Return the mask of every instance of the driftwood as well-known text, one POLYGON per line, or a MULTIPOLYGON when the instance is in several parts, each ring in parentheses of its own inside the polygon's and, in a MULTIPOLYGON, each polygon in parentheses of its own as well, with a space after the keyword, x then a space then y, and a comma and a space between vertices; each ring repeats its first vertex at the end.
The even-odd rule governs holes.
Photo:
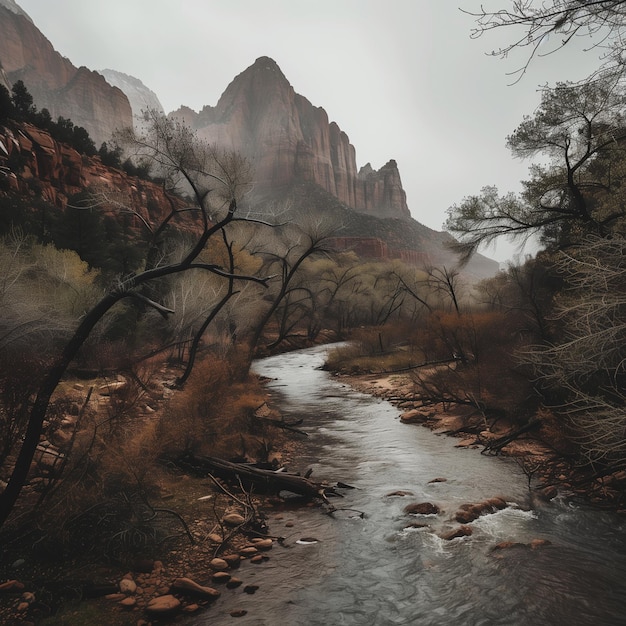
POLYGON ((340 496, 332 486, 316 482, 301 476, 280 471, 261 469, 248 464, 234 463, 213 457, 188 455, 183 459, 178 460, 178 464, 191 469, 196 473, 216 476, 226 480, 233 480, 240 481, 245 487, 252 487, 258 491, 278 493, 282 491, 290 492, 308 499, 320 498, 325 501, 328 495, 340 496))
POLYGON ((517 429, 510 432, 505 435, 486 444, 482 452, 483 453, 491 452, 492 453, 497 454, 501 451, 503 447, 519 438, 521 435, 540 427, 542 423, 542 419, 534 419, 517 429))

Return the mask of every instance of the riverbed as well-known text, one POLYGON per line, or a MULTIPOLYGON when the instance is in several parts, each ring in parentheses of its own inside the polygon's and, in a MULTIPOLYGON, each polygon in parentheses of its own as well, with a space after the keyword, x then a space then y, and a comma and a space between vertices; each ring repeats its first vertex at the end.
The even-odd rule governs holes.
POLYGON ((356 391, 321 369, 327 348, 322 347, 279 355, 255 362, 254 371, 272 380, 267 384, 286 419, 304 419, 301 428, 308 433, 304 452, 289 470, 313 470, 313 479, 348 483, 356 488, 340 490, 344 497, 331 502, 338 510, 330 516, 323 508, 285 508, 269 515, 270 532, 285 539, 271 551, 271 560, 260 566, 244 563, 246 581, 260 585, 255 595, 227 593, 206 614, 195 618, 194 624, 232 623, 226 608, 235 605, 248 612, 236 624, 265 626, 507 625, 524 624, 541 625, 626 624, 626 526, 622 517, 576 505, 561 496, 547 503, 533 497, 524 474, 512 460, 482 456, 478 450, 454 448, 455 439, 436 435, 424 427, 400 423, 399 411, 387 402, 356 391), (509 506, 472 522, 472 535, 447 541, 439 536, 459 525, 452 518, 460 505, 498 496, 504 498, 509 506), (404 506, 416 502, 432 502, 441 509, 438 515, 407 515, 404 506), (499 550, 501 542, 516 544, 499 550))

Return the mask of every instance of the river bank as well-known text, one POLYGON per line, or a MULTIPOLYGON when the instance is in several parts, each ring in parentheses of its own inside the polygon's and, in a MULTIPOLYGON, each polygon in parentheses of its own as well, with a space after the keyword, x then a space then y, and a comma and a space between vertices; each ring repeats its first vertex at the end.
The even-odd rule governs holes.
POLYGON ((374 374, 352 374, 336 373, 335 377, 357 390, 388 401, 402 411, 400 418, 406 425, 421 425, 436 433, 456 437, 459 441, 456 447, 482 449, 489 454, 497 453, 514 459, 526 474, 529 484, 539 496, 550 499, 560 494, 566 497, 582 499, 600 508, 608 508, 626 516, 626 503, 621 503, 626 492, 626 470, 604 475, 596 475, 588 465, 583 465, 573 457, 573 451, 563 444, 565 438, 556 418, 547 411, 537 418, 537 427, 510 438, 518 429, 506 420, 502 419, 490 425, 485 422, 481 425, 475 411, 464 407, 444 406, 440 404, 425 407, 420 399, 416 399, 411 376, 406 373, 374 374))
MULTIPOLYGON (((501 459, 484 459, 476 452, 489 438, 505 436, 508 426, 502 422, 488 432, 467 433, 467 413, 437 406, 423 408, 413 397, 410 377, 403 375, 333 375, 320 371, 321 354, 311 363, 297 352, 279 357, 280 367, 263 371, 269 379, 263 416, 291 419, 304 416, 303 428, 315 435, 316 442, 296 436, 272 453, 289 469, 315 469, 314 477, 354 482, 359 488, 350 495, 350 505, 367 512, 367 523, 357 515, 329 528, 317 526, 324 514, 255 493, 251 504, 268 524, 265 534, 272 542, 261 548, 250 534, 235 532, 221 549, 226 524, 216 521, 246 511, 238 496, 221 493, 210 480, 172 472, 164 485, 159 507, 183 510, 194 544, 184 538, 166 543, 158 557, 126 568, 91 564, 91 575, 115 587, 107 597, 85 601, 66 601, 58 614, 49 620, 40 619, 27 607, 30 589, 6 589, 0 601, 6 607, 4 623, 15 625, 40 624, 138 626, 164 623, 165 617, 145 614, 146 605, 156 597, 172 596, 179 603, 171 612, 178 623, 210 623, 271 624, 268 615, 305 595, 308 582, 300 580, 303 563, 315 586, 324 571, 329 580, 309 603, 324 598, 326 612, 332 612, 334 602, 352 612, 363 606, 365 589, 354 576, 381 568, 383 580, 372 578, 372 589, 386 582, 385 568, 405 567, 406 580, 394 580, 390 592, 397 595, 400 608, 415 577, 427 576, 424 567, 415 561, 415 549, 392 557, 403 542, 420 540, 432 552, 426 585, 432 585, 433 571, 450 567, 450 561, 439 561, 441 548, 437 533, 423 529, 405 530, 413 521, 393 494, 401 490, 437 500, 443 510, 454 511, 460 502, 502 495, 515 502, 524 501, 524 485, 503 484, 504 476, 493 470, 501 459), (442 458, 443 438, 416 437, 408 431, 420 427, 458 438, 457 450, 452 449, 451 469, 446 469, 442 458), (465 483, 466 474, 486 489, 484 494, 471 494, 474 485, 465 483), (372 403, 369 396, 386 399, 402 412, 402 419, 385 403, 372 403), (299 540, 318 536, 326 553, 299 540), (369 398, 353 397, 337 387, 362 390, 369 398), (365 551, 361 526, 373 534, 365 551), (431 455, 424 456, 419 446, 436 445, 431 455), (331 540, 322 533, 345 532, 340 539, 331 540), (349 576, 339 575, 346 563, 352 563, 349 576), (291 407, 282 395, 291 388, 291 407), (348 545, 349 553, 337 555, 335 551, 348 545), (381 472, 391 465, 391 472, 381 479, 381 472), (446 482, 435 481, 443 472, 448 478, 446 482), (337 590, 349 580, 354 587, 337 590), (356 440, 362 440, 359 449, 351 448, 356 440), (227 565, 212 561, 219 556, 227 565), (207 587, 220 593, 218 598, 207 587)), ((502 447, 502 454, 531 463, 533 491, 548 499, 558 492, 580 496, 588 493, 575 491, 569 469, 549 445, 529 434, 502 447)), ((512 508, 503 513, 503 524, 490 528, 500 513, 477 529, 473 540, 476 546, 489 546, 480 557, 489 569, 492 546, 500 542, 524 545, 544 534, 524 527, 534 518, 522 508, 512 508)), ((58 571, 34 572, 57 581, 85 573, 86 562, 58 571)), ((23 563, 12 569, 7 564, 2 581, 25 580, 23 563)), ((433 520, 438 531, 445 531, 449 522, 445 514, 433 520)), ((303 624, 331 623, 321 613, 303 624)), ((467 574, 461 563, 450 579, 467 574)), ((462 597, 445 601, 462 605, 462 597)), ((36 602, 55 600, 40 595, 36 602)), ((364 611, 379 610, 369 605, 364 611)))

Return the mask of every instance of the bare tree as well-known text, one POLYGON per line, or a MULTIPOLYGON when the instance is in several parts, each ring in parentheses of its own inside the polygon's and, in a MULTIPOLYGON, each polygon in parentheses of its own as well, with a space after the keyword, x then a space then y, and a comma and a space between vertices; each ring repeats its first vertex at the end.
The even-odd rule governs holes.
POLYGON ((254 351, 258 346, 262 335, 269 323, 282 306, 283 309, 278 324, 279 334, 277 338, 269 343, 268 347, 274 348, 284 339, 298 321, 291 318, 295 308, 300 309, 304 301, 310 297, 308 289, 297 281, 302 273, 302 267, 306 260, 331 252, 325 243, 335 230, 331 224, 318 222, 303 226, 288 224, 276 228, 270 247, 265 246, 261 253, 264 258, 264 272, 272 276, 272 287, 268 296, 269 305, 261 315, 250 338, 250 350, 254 351))
POLYGON ((587 237, 577 248, 559 255, 557 266, 564 278, 566 287, 559 296, 555 313, 562 328, 560 336, 553 344, 536 346, 521 353, 526 361, 534 366, 537 377, 537 383, 544 395, 545 401, 573 427, 573 433, 590 460, 626 466, 626 415, 623 408, 626 402, 626 241, 621 237, 605 238, 587 237))
POLYGON ((626 21, 626 2, 622 0, 594 0, 590 1, 574 0, 518 0, 506 4, 506 8, 487 12, 483 7, 478 11, 463 11, 475 18, 477 26, 471 32, 472 38, 478 38, 491 31, 505 29, 511 33, 511 42, 493 51, 491 55, 505 58, 517 49, 526 52, 526 59, 522 66, 513 73, 517 82, 521 79, 534 59, 551 54, 566 46, 577 36, 591 39, 590 48, 599 48, 604 55, 613 61, 612 67, 622 65, 621 53, 623 49, 626 21))
POLYGON ((202 254, 228 225, 240 219, 237 214, 237 198, 245 189, 248 182, 244 175, 244 163, 240 158, 198 142, 190 129, 179 123, 153 114, 150 131, 146 137, 127 137, 139 154, 155 163, 169 190, 165 192, 171 199, 169 212, 155 224, 147 213, 140 216, 151 236, 150 247, 145 269, 137 273, 122 277, 85 313, 77 327, 52 361, 51 365, 41 380, 28 420, 26 431, 6 488, 0 496, 0 526, 6 521, 19 497, 39 441, 51 398, 71 363, 96 326, 115 305, 123 301, 130 301, 155 311, 166 319, 175 312, 151 297, 149 289, 165 277, 175 276, 190 271, 208 272, 227 281, 247 281, 265 285, 268 279, 253 275, 233 274, 230 268, 202 260, 202 254), (166 224, 175 223, 180 228, 194 234, 184 256, 175 260, 168 260, 164 252, 163 236, 166 224), (173 190, 181 190, 184 186, 192 198, 189 206, 173 200, 173 190))

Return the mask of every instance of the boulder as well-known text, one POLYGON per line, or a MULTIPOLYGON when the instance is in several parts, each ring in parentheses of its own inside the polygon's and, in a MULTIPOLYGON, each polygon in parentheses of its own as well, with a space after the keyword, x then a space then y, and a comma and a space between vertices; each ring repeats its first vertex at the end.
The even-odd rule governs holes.
POLYGON ((135 582, 131 579, 124 578, 119 582, 119 586, 120 592, 129 595, 136 593, 137 586, 135 582))
POLYGON ((482 515, 493 513, 497 511, 506 508, 507 504, 505 500, 498 497, 494 497, 478 503, 461 505, 455 516, 455 520, 462 524, 466 524, 472 522, 482 515))
POLYGON ((465 525, 461 525, 461 526, 446 533, 439 535, 441 539, 446 540, 450 540, 466 536, 471 536, 473 531, 471 527, 465 525))
POLYGON ((404 512, 409 514, 430 515, 435 515, 439 513, 440 509, 437 505, 427 502, 421 503, 413 503, 408 505, 404 508, 404 512))
POLYGON ((227 561, 225 559, 217 558, 218 557, 214 558, 210 561, 210 567, 215 570, 224 570, 228 569, 229 565, 227 561))
POLYGON ((221 595, 219 591, 210 587, 203 586, 189 578, 182 577, 175 580, 172 585, 172 590, 190 594, 207 599, 215 599, 221 595))
POLYGON ((181 602, 174 596, 170 594, 158 596, 149 601, 145 609, 148 614, 155 616, 168 615, 177 612, 181 607, 181 602))

